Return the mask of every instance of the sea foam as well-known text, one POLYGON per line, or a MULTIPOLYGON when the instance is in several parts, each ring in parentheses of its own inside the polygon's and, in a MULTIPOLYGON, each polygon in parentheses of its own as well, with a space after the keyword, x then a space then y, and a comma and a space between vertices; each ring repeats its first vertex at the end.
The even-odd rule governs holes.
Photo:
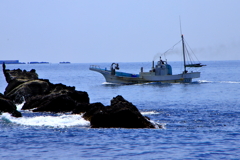
POLYGON ((158 112, 154 111, 145 111, 140 113, 143 115, 147 115, 160 114, 158 112))
POLYGON ((83 119, 81 115, 70 115, 52 116, 44 116, 28 117, 24 117, 16 118, 7 113, 3 113, 0 117, 1 119, 6 121, 9 122, 21 125, 30 126, 39 126, 54 127, 61 128, 77 126, 86 127, 90 126, 90 122, 83 119))
POLYGON ((24 100, 24 102, 20 104, 16 104, 17 109, 19 112, 22 108, 25 102, 24 100))

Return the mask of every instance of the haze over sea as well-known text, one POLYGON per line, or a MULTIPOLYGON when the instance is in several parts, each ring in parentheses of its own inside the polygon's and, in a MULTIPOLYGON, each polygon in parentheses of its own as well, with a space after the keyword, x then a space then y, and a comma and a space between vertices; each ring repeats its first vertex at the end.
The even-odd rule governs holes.
MULTIPOLYGON (((201 72, 201 77, 193 80, 191 84, 155 84, 117 85, 106 83, 104 78, 101 74, 91 71, 88 69, 91 64, 86 63, 66 64, 29 64, 7 65, 7 69, 15 69, 19 68, 28 70, 35 69, 40 78, 48 79, 53 83, 62 83, 69 86, 75 86, 77 90, 88 92, 91 103, 100 102, 106 105, 110 104, 110 100, 117 95, 121 95, 127 100, 137 106, 141 113, 149 117, 153 121, 164 125, 165 129, 117 129, 113 128, 109 129, 91 129, 88 121, 86 121, 79 115, 63 114, 41 113, 33 113, 30 111, 22 111, 19 104, 18 108, 24 117, 19 118, 15 118, 6 113, 0 114, 0 159, 85 159, 239 159, 240 147, 239 141, 240 137, 240 60, 236 61, 205 61, 206 67, 196 69, 201 72)), ((137 63, 120 63, 120 70, 132 73, 138 73, 142 66, 146 72, 151 68, 151 62, 137 63)), ((173 69, 174 74, 181 73, 183 69, 181 62, 169 62, 173 69)), ((0 75, 0 92, 3 93, 7 84, 2 73, 0 75)), ((110 67, 111 63, 97 63, 102 67, 110 67)))

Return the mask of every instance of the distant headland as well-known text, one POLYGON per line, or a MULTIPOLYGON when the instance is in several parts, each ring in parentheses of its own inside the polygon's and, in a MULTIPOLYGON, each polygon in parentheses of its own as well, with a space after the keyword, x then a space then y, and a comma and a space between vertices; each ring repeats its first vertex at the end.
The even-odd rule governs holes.
MULTIPOLYGON (((50 62, 40 62, 36 61, 26 62, 21 62, 18 60, 0 60, 0 64, 4 64, 2 63, 9 64, 50 64, 50 62)), ((64 62, 59 62, 59 64, 71 64, 71 62, 67 62, 63 61, 64 62)))
POLYGON ((70 64, 70 62, 58 62, 61 64, 70 64))
POLYGON ((19 60, 0 60, 0 64, 4 64, 2 63, 9 64, 27 64, 24 62, 19 62, 19 60))
POLYGON ((49 62, 39 62, 33 61, 35 62, 28 62, 28 64, 49 64, 49 62))

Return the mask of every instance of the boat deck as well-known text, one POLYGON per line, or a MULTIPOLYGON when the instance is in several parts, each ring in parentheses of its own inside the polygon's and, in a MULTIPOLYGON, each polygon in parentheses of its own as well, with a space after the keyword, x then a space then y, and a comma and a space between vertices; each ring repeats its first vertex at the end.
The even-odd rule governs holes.
MULTIPOLYGON (((115 76, 124 77, 139 77, 139 74, 135 74, 123 72, 116 71, 115 74, 115 76)), ((95 65, 91 65, 90 67, 90 71, 91 70, 102 72, 111 72, 109 69, 108 71, 106 67, 105 69, 98 67, 100 66, 95 65)))

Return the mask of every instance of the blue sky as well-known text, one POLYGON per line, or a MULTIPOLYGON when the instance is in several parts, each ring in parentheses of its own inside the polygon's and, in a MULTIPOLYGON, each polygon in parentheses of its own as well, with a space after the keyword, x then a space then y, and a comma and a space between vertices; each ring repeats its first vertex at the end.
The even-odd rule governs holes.
MULTIPOLYGON (((56 63, 63 61, 69 61, 73 63, 106 62, 148 62, 153 60, 157 56, 162 54, 180 40, 180 30, 179 17, 181 17, 182 32, 191 48, 200 61, 211 60, 240 60, 240 0, 198 0, 194 1, 186 0, 86 0, 17 0, 0 0, 0 60, 20 60, 21 62, 38 61, 45 61, 56 63)), ((167 61, 174 61, 181 60, 180 48, 176 50, 166 55, 167 61)))

